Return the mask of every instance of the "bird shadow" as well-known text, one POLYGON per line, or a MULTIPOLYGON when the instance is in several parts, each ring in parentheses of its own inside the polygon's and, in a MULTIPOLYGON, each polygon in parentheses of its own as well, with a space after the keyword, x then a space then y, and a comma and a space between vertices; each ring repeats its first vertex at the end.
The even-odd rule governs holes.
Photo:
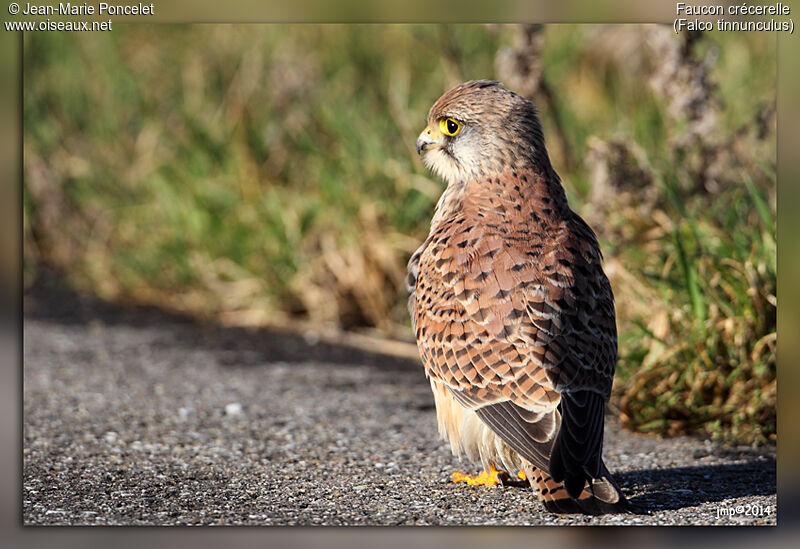
POLYGON ((625 493, 636 494, 628 498, 632 506, 638 511, 646 513, 680 509, 737 498, 776 494, 776 462, 774 457, 762 456, 749 461, 737 463, 656 469, 638 470, 615 474, 616 479, 625 493))

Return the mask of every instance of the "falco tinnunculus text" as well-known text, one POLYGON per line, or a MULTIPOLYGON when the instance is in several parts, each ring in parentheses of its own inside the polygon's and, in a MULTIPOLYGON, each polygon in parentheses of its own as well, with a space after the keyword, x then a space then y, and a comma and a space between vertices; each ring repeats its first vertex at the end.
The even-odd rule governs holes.
POLYGON ((416 142, 425 164, 445 180, 448 186, 438 201, 428 237, 409 261, 409 307, 421 357, 434 394, 440 433, 447 438, 454 453, 480 460, 487 469, 497 463, 509 470, 522 469, 549 511, 599 513, 628 511, 629 505, 602 460, 604 408, 610 394, 616 361, 617 340, 612 290, 602 268, 598 242, 591 228, 569 207, 562 185, 550 162, 533 103, 491 81, 474 81, 460 84, 443 95, 428 112, 428 125, 416 142))

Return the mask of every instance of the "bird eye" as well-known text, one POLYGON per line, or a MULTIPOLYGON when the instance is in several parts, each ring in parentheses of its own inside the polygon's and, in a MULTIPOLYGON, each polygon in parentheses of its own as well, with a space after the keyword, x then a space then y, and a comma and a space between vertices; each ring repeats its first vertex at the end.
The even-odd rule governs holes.
POLYGON ((454 136, 461 130, 462 124, 452 118, 448 118, 440 120, 440 128, 441 132, 448 136, 454 136))

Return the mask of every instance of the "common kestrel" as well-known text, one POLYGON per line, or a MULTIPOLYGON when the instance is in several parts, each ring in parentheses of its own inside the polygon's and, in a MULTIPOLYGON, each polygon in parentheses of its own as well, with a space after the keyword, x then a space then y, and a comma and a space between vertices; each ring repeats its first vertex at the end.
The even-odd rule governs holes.
POLYGON ((457 86, 441 96, 428 112, 427 125, 415 144, 425 163, 448 184, 437 204, 427 239, 411 257, 408 267, 409 308, 420 353, 435 399, 439 429, 455 454, 479 460, 488 469, 500 464, 508 471, 522 469, 547 509, 554 512, 595 514, 627 511, 630 506, 602 460, 604 407, 610 395, 617 354, 617 340, 613 293, 601 266, 602 256, 594 232, 569 206, 560 179, 550 163, 536 109, 530 101, 491 81, 470 81, 457 86))

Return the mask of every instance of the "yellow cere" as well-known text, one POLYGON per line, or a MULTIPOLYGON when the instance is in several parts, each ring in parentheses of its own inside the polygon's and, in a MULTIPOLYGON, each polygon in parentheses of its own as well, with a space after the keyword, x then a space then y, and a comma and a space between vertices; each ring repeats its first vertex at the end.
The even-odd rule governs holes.
POLYGON ((448 136, 455 136, 462 128, 463 124, 459 122, 452 118, 444 118, 446 119, 441 119, 439 123, 440 131, 444 134, 448 136))

